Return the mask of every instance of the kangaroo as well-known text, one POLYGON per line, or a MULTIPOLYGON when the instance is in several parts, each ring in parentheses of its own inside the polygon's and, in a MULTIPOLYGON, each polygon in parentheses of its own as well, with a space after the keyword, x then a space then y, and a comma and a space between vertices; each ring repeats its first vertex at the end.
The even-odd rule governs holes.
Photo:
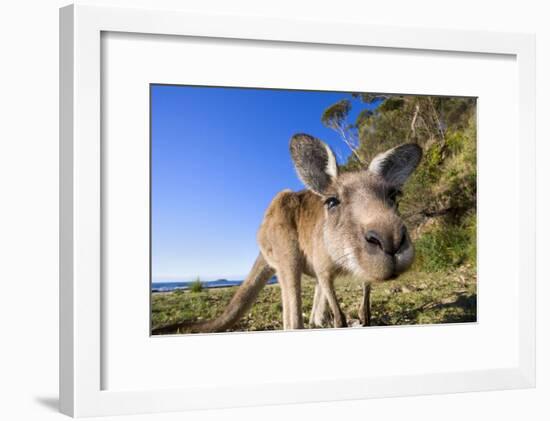
POLYGON ((202 322, 184 322, 158 328, 152 333, 167 333, 182 328, 188 332, 219 332, 231 328, 253 304, 260 291, 275 273, 281 288, 284 329, 300 329, 304 327, 301 296, 301 280, 303 273, 317 279, 311 317, 312 325, 322 325, 327 305, 332 312, 334 327, 346 327, 346 320, 336 296, 333 281, 339 274, 350 274, 370 282, 374 282, 392 279, 409 268, 414 260, 414 251, 410 236, 397 210, 397 198, 403 185, 418 165, 422 156, 422 149, 416 144, 404 144, 377 155, 365 169, 340 174, 334 154, 324 142, 306 134, 295 134, 290 141, 290 153, 298 176, 307 189, 299 192, 285 190, 277 194, 269 205, 257 235, 260 252, 248 276, 238 289, 221 315, 215 319, 202 322))

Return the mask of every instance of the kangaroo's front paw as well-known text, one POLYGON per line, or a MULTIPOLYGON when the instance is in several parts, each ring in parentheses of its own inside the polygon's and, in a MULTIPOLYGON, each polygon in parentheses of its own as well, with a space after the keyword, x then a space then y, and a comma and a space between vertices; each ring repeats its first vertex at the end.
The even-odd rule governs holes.
POLYGON ((323 327, 330 326, 332 321, 331 313, 327 311, 326 306, 324 309, 319 307, 315 310, 313 310, 309 322, 312 327, 322 328, 323 327))

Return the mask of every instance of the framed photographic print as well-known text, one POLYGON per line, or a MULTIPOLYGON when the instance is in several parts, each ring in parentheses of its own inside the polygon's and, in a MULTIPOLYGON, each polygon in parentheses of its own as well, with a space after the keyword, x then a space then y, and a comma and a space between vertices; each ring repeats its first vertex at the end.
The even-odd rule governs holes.
POLYGON ((60 399, 62 412, 74 416, 89 416, 529 387, 534 386, 534 196, 534 39, 532 35, 382 27, 367 25, 75 5, 61 9, 61 180, 60 399))

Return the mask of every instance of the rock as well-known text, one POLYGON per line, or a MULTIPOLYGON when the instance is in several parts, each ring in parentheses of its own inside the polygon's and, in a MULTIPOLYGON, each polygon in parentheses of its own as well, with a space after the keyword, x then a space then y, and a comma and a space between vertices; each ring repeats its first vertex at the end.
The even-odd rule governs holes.
POLYGON ((350 319, 348 322, 348 326, 353 328, 362 327, 360 320, 356 319, 350 319))
POLYGON ((443 298, 440 303, 445 305, 447 304, 451 304, 457 301, 455 297, 446 297, 448 298, 443 298))

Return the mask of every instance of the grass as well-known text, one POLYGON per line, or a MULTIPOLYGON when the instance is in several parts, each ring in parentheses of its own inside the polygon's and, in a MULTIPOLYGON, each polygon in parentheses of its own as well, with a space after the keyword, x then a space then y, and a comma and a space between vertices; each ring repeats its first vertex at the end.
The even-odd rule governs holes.
MULTIPOLYGON (((402 275, 398 279, 373 285, 371 296, 372 326, 379 326, 469 322, 476 321, 476 310, 477 306, 475 269, 470 265, 465 265, 449 270, 430 273, 426 272, 410 271, 402 275)), ((184 320, 207 320, 221 313, 238 287, 205 289, 199 292, 177 291, 166 293, 154 293, 152 300, 152 320, 153 328, 184 320)), ((231 331, 253 331, 282 329, 282 309, 279 286, 275 284, 264 288, 253 306, 231 331)), ((342 309, 347 316, 349 325, 358 324, 358 311, 362 296, 361 283, 354 278, 341 278, 336 281, 336 290, 342 309)), ((308 320, 312 305, 313 293, 315 285, 311 279, 303 278, 303 306, 305 327, 309 328, 308 320)))

